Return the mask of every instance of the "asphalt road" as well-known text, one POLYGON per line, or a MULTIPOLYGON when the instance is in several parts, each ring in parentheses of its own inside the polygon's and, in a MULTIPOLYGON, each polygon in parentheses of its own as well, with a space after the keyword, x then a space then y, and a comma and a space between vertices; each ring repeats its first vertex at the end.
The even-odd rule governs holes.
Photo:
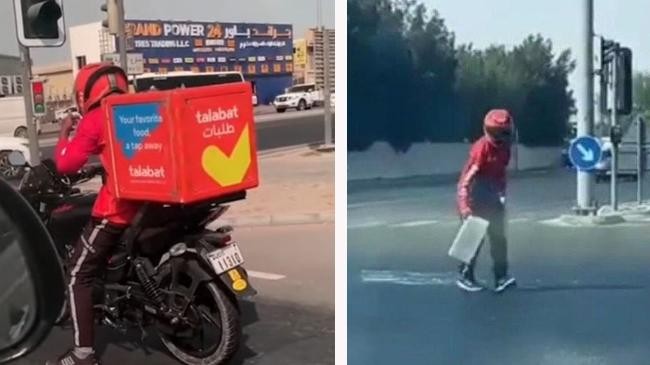
MULTIPOLYGON (((247 269, 251 270, 252 283, 260 293, 253 302, 242 303, 244 327, 244 344, 232 364, 285 365, 334 364, 334 225, 315 225, 308 226, 264 227, 237 230, 233 236, 239 242, 245 256, 247 269)), ((106 328, 99 328, 96 348, 104 364, 178 364, 166 351, 153 333, 146 339, 144 348, 138 342, 139 332, 130 333, 125 336, 106 328)), ((71 330, 55 328, 42 346, 29 356, 15 362, 20 365, 43 364, 46 359, 59 354, 71 345, 72 337, 71 330)))
MULTIPOLYGON (((315 109, 301 112, 291 111, 281 114, 273 114, 269 113, 256 116, 256 127, 258 146, 258 150, 262 151, 272 149, 297 145, 322 143, 324 140, 324 115, 322 109, 315 109)), ((44 158, 51 158, 56 140, 56 134, 41 135, 40 143, 42 152, 44 158)))
MULTIPOLYGON (((456 263, 445 255, 458 226, 454 208, 455 183, 429 185, 405 182, 389 188, 368 187, 354 189, 348 197, 348 360, 349 365, 416 364, 541 364, 545 365, 584 364, 647 364, 650 357, 650 317, 646 315, 650 304, 650 227, 632 224, 593 228, 550 226, 546 220, 568 212, 575 200, 575 174, 557 170, 551 173, 531 174, 510 181, 508 234, 511 271, 518 279, 519 287, 498 296, 489 290, 470 294, 461 291, 454 286, 456 263)), ((492 288, 491 260, 486 249, 479 259, 478 276, 487 288, 492 288)), ((623 201, 634 198, 634 183, 622 183, 621 190, 623 201)), ((597 194, 601 202, 607 201, 607 185, 598 185, 597 194)))

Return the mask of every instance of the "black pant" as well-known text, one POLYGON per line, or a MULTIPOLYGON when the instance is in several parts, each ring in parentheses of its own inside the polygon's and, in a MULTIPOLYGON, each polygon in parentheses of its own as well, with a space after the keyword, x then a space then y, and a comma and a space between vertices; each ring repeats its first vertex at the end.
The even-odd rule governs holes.
POLYGON ((68 286, 71 314, 74 330, 74 344, 78 347, 94 347, 94 324, 92 292, 94 283, 99 273, 103 271, 107 263, 108 257, 122 235, 124 228, 110 224, 105 220, 99 220, 93 219, 85 228, 75 246, 68 266, 69 282, 68 286))
MULTIPOLYGON (((490 251, 493 262, 493 269, 494 275, 497 280, 506 276, 508 272, 507 249, 507 241, 505 233, 505 210, 501 207, 494 207, 489 209, 480 209, 475 211, 474 215, 489 221, 489 225, 487 231, 487 236, 490 246, 490 251)), ((469 264, 461 264, 460 270, 463 275, 470 278, 474 279, 474 269, 476 260, 485 241, 485 239, 479 247, 475 256, 469 264)))

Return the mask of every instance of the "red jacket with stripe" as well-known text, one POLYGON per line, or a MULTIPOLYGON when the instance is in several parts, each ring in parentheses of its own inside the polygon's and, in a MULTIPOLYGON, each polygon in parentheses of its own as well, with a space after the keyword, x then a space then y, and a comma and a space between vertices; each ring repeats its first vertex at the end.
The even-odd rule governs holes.
POLYGON ((460 214, 464 216, 473 213, 477 210, 491 209, 495 204, 500 204, 500 198, 505 197, 506 187, 506 170, 510 160, 510 150, 509 145, 498 145, 490 141, 487 137, 483 136, 473 144, 470 150, 469 157, 461 173, 457 188, 457 207, 460 214))
MULTIPOLYGON (((57 169, 61 174, 73 174, 79 171, 87 162, 91 155, 99 155, 101 162, 105 167, 107 162, 102 153, 106 143, 105 139, 103 115, 100 108, 95 108, 82 117, 78 125, 75 136, 71 139, 63 138, 59 139, 55 151, 54 158, 57 169)), ((121 225, 128 225, 137 212, 139 204, 129 201, 121 200, 116 197, 112 187, 104 184, 100 189, 91 214, 94 218, 105 219, 114 224, 121 225)))

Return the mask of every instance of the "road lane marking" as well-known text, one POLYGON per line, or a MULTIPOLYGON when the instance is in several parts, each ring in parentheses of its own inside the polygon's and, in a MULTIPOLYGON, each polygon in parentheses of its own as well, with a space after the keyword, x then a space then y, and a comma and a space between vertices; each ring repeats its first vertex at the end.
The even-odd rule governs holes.
POLYGON ((387 226, 387 222, 363 222, 365 223, 352 224, 348 224, 348 229, 350 230, 359 229, 374 228, 387 226))
POLYGON ((249 276, 252 277, 265 280, 274 280, 272 281, 280 280, 286 278, 286 276, 285 275, 270 273, 249 270, 247 271, 249 276))
POLYGON ((434 220, 418 220, 420 221, 416 221, 404 222, 395 224, 391 224, 390 227, 395 228, 410 227, 414 227, 430 225, 434 225, 438 223, 438 221, 434 220))
POLYGON ((457 275, 455 272, 418 272, 404 271, 382 270, 361 270, 361 280, 363 283, 380 284, 392 284, 412 286, 432 285, 437 286, 447 286, 454 285, 457 275))

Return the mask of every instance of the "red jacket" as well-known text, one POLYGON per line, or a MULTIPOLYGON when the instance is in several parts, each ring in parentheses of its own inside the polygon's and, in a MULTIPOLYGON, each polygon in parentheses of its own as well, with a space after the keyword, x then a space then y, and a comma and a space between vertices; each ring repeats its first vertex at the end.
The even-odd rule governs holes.
POLYGON ((497 145, 490 141, 487 137, 483 136, 473 144, 470 150, 469 157, 463 169, 458 183, 457 198, 457 207, 461 215, 471 214, 477 209, 488 208, 493 204, 499 204, 499 197, 505 197, 506 185, 506 171, 510 158, 510 150, 509 145, 497 145))
MULTIPOLYGON (((61 138, 56 145, 54 158, 58 171, 62 174, 72 174, 78 172, 86 163, 91 155, 99 155, 101 162, 105 166, 107 162, 102 154, 105 144, 104 122, 101 108, 95 108, 83 116, 78 125, 75 136, 71 139, 61 138)), ((113 224, 126 225, 134 218, 139 205, 133 202, 117 199, 111 186, 103 185, 100 189, 91 214, 95 218, 106 219, 113 224)))

